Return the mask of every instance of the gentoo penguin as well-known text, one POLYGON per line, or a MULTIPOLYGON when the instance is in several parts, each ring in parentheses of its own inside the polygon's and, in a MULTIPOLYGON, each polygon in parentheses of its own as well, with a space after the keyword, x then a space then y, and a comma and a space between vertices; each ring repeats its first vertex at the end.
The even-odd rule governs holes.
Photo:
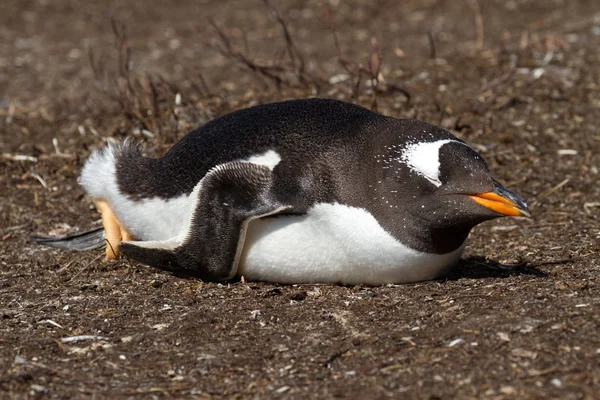
POLYGON ((224 281, 240 275, 247 279, 286 283, 331 283, 375 285, 429 280, 445 274, 461 257, 470 229, 481 222, 503 216, 528 216, 528 206, 521 197, 501 186, 492 176, 484 159, 471 147, 443 129, 421 121, 388 117, 346 102, 315 98, 260 105, 226 114, 189 133, 160 159, 146 158, 131 141, 94 152, 84 165, 79 182, 101 212, 104 229, 77 236, 75 243, 67 238, 45 241, 48 246, 76 249, 89 248, 106 238, 108 260, 122 254, 150 266, 211 281, 224 281))

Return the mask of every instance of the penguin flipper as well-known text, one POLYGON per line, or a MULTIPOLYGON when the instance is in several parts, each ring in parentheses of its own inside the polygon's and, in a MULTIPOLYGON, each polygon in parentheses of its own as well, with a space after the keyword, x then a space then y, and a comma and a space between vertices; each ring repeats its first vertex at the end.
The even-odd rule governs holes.
POLYGON ((201 180, 192 193, 190 200, 194 206, 189 227, 184 234, 166 241, 140 242, 122 242, 119 248, 124 254, 147 265, 179 274, 195 276, 205 280, 218 281, 230 279, 235 275, 243 248, 247 225, 251 220, 279 213, 292 209, 292 205, 283 204, 275 199, 271 192, 273 184, 273 173, 269 167, 246 162, 229 162, 215 167, 201 180))
POLYGON ((53 237, 33 236, 29 238, 30 242, 36 243, 44 246, 66 250, 86 251, 103 247, 105 244, 105 233, 104 228, 100 227, 85 232, 59 237, 53 237))

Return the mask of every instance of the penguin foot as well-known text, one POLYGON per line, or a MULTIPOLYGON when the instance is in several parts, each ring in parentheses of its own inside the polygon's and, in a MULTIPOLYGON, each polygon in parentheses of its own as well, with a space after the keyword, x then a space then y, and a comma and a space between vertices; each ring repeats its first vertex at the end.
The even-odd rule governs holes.
POLYGON ((115 260, 120 256, 119 245, 122 241, 129 241, 133 240, 131 235, 118 221, 110 205, 104 200, 98 200, 94 202, 97 209, 101 213, 102 219, 102 223, 105 233, 106 248, 105 259, 108 260, 115 260))

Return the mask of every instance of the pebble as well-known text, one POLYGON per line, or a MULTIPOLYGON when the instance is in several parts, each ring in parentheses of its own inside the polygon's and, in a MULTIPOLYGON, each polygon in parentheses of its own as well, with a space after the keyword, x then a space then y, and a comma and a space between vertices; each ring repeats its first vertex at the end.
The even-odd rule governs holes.
POLYGON ((281 394, 289 390, 291 388, 288 386, 283 386, 275 390, 276 395, 277 394, 281 394))
POLYGON ((500 388, 500 392, 507 395, 512 395, 516 394, 516 390, 514 387, 510 386, 503 386, 500 388))
POLYGON ((452 340, 448 345, 448 347, 454 347, 456 345, 464 342, 464 339, 460 338, 459 338, 452 340))
POLYGON ((561 380, 557 378, 553 378, 551 381, 551 384, 558 388, 562 387, 563 385, 562 381, 561 380))
MULTIPOLYGON (((15 364, 22 364, 26 363, 26 360, 22 357, 18 355, 16 355, 13 362, 15 364)), ((598 350, 600 350, 599 348, 598 350)))
POLYGON ((49 390, 45 387, 41 385, 36 384, 32 384, 30 387, 32 391, 35 394, 47 393, 48 391, 49 390))

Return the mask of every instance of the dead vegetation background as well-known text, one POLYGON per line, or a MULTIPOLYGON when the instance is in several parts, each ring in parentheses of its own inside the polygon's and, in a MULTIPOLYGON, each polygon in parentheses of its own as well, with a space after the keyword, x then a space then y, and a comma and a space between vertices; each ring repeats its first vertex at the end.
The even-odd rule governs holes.
POLYGON ((596 398, 600 390, 599 204, 600 15, 592 1, 373 1, 180 1, 176 6, 162 2, 32 1, 7 0, 0 15, 0 388, 10 398, 118 397, 291 397, 387 397, 596 398), (438 124, 471 143, 486 157, 495 175, 529 199, 534 219, 498 220, 475 229, 464 261, 448 281, 385 287, 283 286, 260 283, 221 285, 179 279, 127 262, 103 263, 100 253, 65 253, 34 247, 25 241, 30 233, 55 234, 91 227, 98 216, 76 183, 77 171, 92 149, 129 136, 144 143, 147 154, 157 156, 192 129, 225 112, 261 103, 308 96, 331 97, 351 101, 392 116, 421 119, 438 124))

